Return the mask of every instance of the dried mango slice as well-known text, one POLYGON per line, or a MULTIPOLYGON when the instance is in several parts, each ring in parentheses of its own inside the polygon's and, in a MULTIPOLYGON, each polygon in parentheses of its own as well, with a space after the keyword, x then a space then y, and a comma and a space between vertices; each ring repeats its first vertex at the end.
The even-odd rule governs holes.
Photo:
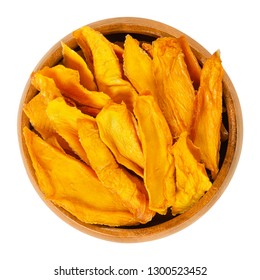
POLYGON ((145 162, 144 173, 144 180, 145 186, 148 192, 149 200, 149 208, 161 214, 166 214, 168 207, 174 204, 175 196, 174 167, 174 159, 170 151, 173 141, 171 133, 168 125, 157 103, 154 99, 152 95, 141 95, 137 97, 134 109, 134 113, 138 121, 138 123, 145 162))
POLYGON ((159 105, 169 125, 172 134, 174 138, 178 137, 182 131, 189 131, 192 122, 193 114, 193 110, 195 95, 194 89, 188 72, 183 53, 177 39, 169 37, 155 39, 152 44, 153 46, 153 63, 154 75, 156 78, 156 86, 158 95, 157 97, 159 105))
POLYGON ((84 38, 85 37, 82 37, 81 31, 80 29, 73 31, 73 36, 76 40, 79 46, 82 51, 86 62, 88 66, 92 73, 94 73, 93 59, 91 51, 87 43, 84 38))
POLYGON ((47 143, 26 127, 23 131, 26 143, 32 162, 38 182, 40 188, 46 198, 58 206, 62 207, 83 222, 94 224, 103 224, 111 226, 119 226, 138 223, 131 213, 118 201, 116 196, 107 189, 98 179, 96 175, 91 168, 72 157, 63 153, 63 152, 47 143))
POLYGON ((85 150, 91 166, 96 173, 101 182, 113 193, 117 195, 122 204, 142 223, 146 223, 152 219, 154 213, 148 209, 148 202, 146 196, 145 189, 141 180, 127 172, 124 168, 119 166, 110 150, 108 148, 102 141, 100 138, 98 128, 96 123, 85 120, 81 120, 79 123, 79 135, 81 143, 85 150))
POLYGON ((184 54, 184 59, 186 63, 189 73, 195 89, 198 89, 200 82, 201 68, 197 59, 192 50, 186 37, 185 36, 181 36, 178 40, 181 46, 182 50, 184 54))
POLYGON ((53 79, 45 76, 41 74, 38 72, 34 72, 31 76, 31 82, 34 87, 41 92, 41 94, 45 96, 49 101, 61 96, 62 96, 61 92, 60 91, 56 85, 53 79))
POLYGON ((202 159, 206 166, 211 172, 213 178, 217 175, 219 168, 220 135, 222 120, 222 81, 224 72, 219 53, 215 52, 211 57, 207 59, 202 68, 200 86, 196 97, 195 106, 195 113, 191 136, 195 145, 199 147, 202 155, 202 159))
POLYGON ((134 172, 140 176, 143 176, 144 160, 143 154, 141 146, 140 140, 137 134, 137 124, 135 119, 132 113, 127 109, 125 104, 110 103, 105 106, 97 116, 96 119, 99 130, 101 140, 105 143, 112 152, 118 162, 134 172))
POLYGON ((134 101, 137 95, 136 91, 129 82, 123 79, 120 64, 118 59, 110 42, 105 38, 103 34, 87 26, 86 26, 76 31, 77 36, 82 42, 82 39, 91 51, 93 59, 94 70, 94 74, 96 82, 100 91, 102 91, 110 96, 112 100, 118 103, 124 102, 130 110, 132 110, 134 101))
POLYGON ((139 46, 139 41, 135 39, 130 35, 127 35, 125 40, 124 47, 124 72, 126 76, 135 88, 139 93, 146 92, 150 92, 156 99, 155 90, 155 80, 153 74, 152 61, 148 54, 139 46))
POLYGON ((46 111, 48 117, 52 125, 55 129, 58 134, 65 139, 72 149, 84 162, 88 163, 88 159, 84 150, 82 147, 78 137, 78 127, 77 123, 79 119, 86 119, 94 122, 94 118, 82 113, 80 110, 75 107, 72 107, 65 102, 64 98, 60 97, 55 99, 48 104, 46 111))
POLYGON ((194 145, 187 135, 187 132, 183 132, 175 143, 172 148, 172 152, 174 156, 175 161, 176 175, 176 199, 174 204, 172 207, 172 211, 173 215, 185 212, 196 202, 209 190, 212 185, 208 177, 204 164, 200 164, 200 153, 198 148, 194 146, 194 145))
POLYGON ((65 43, 61 42, 62 47, 63 61, 64 66, 78 71, 80 76, 80 82, 83 86, 89 90, 93 91, 97 91, 97 87, 95 83, 93 74, 84 60, 80 55, 65 44, 65 43))
POLYGON ((57 65, 53 67, 45 67, 39 71, 43 75, 44 75, 53 79, 60 90, 64 96, 72 99, 76 102, 82 105, 86 105, 92 107, 100 109, 110 100, 109 96, 101 92, 94 91, 90 91, 84 87, 80 83, 80 79, 79 72, 75 70, 67 68, 62 65, 57 65))
MULTIPOLYGON (((81 49, 86 62, 90 69, 93 74, 94 72, 94 70, 92 53, 86 41, 82 35, 81 29, 80 29, 73 31, 73 36, 77 41, 77 42, 81 49)), ((120 45, 121 42, 119 42, 113 43, 109 41, 114 51, 120 62, 124 61, 123 60, 123 49, 120 45)))
POLYGON ((40 93, 34 97, 30 100, 31 101, 23 106, 23 110, 27 116, 29 118, 30 122, 37 132, 45 139, 55 134, 55 131, 53 127, 46 114, 46 109, 48 104, 48 100, 46 103, 46 98, 40 93))
POLYGON ((52 125, 47 116, 46 111, 47 106, 50 101, 57 97, 62 96, 59 90, 56 86, 53 80, 38 73, 33 73, 31 76, 31 82, 40 92, 34 97, 26 104, 24 105, 23 110, 29 119, 31 124, 38 133, 45 139, 55 134, 56 133, 52 125))

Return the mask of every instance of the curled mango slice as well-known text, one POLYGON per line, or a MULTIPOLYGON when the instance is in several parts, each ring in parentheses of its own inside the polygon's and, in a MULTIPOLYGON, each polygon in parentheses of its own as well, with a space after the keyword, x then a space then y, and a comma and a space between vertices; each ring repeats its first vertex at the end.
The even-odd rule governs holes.
POLYGON ((84 150, 82 147, 78 137, 78 127, 77 122, 81 119, 86 119, 94 122, 94 119, 88 115, 84 114, 78 109, 67 104, 64 98, 60 97, 55 99, 48 104, 46 111, 48 117, 52 125, 55 129, 58 134, 65 139, 71 148, 84 162, 88 163, 88 159, 84 150))
POLYGON ((220 143, 222 118, 222 81, 224 72, 219 54, 217 51, 211 57, 207 59, 202 68, 200 86, 196 97, 194 115, 194 123, 193 123, 191 136, 194 144, 200 148, 202 156, 202 159, 206 166, 211 172, 213 179, 218 172, 220 143))
POLYGON ((143 177, 144 159, 143 154, 141 146, 140 140, 137 134, 137 124, 135 119, 132 113, 127 109, 125 104, 110 103, 105 106, 97 116, 96 119, 99 130, 100 136, 103 142, 107 145, 114 155, 117 161, 140 176, 143 177))
POLYGON ((93 122, 85 120, 81 120, 79 123, 79 135, 81 143, 84 148, 90 163, 90 165, 96 173, 101 182, 113 193, 116 194, 124 206, 142 223, 146 223, 151 220, 154 214, 153 211, 149 211, 145 189, 141 180, 127 172, 125 169, 118 165, 113 155, 106 145, 102 141, 100 138, 97 125, 93 122))
POLYGON ((116 195, 111 192, 100 182, 92 169, 83 163, 53 147, 27 128, 25 127, 23 132, 38 182, 40 188, 46 198, 58 206, 62 207, 83 222, 94 224, 103 224, 111 226, 118 226, 135 224, 138 222, 134 217, 117 199, 116 195))
POLYGON ((127 35, 125 40, 124 47, 124 72, 126 76, 135 88, 139 93, 146 92, 150 92, 156 99, 155 90, 155 80, 153 74, 152 65, 152 61, 148 54, 139 46, 139 42, 130 35, 127 35))
POLYGON ((168 207, 174 204, 175 196, 174 167, 174 159, 170 151, 173 141, 171 133, 168 125, 157 103, 154 99, 152 95, 140 95, 136 100, 134 111, 136 117, 138 121, 138 123, 145 162, 144 171, 144 181, 149 197, 149 205, 150 209, 161 214, 166 214, 168 207))
POLYGON ((119 103, 124 102, 130 110, 132 110, 134 101, 137 95, 136 91, 128 81, 123 79, 120 64, 118 59, 110 42, 105 38, 103 34, 87 26, 86 26, 76 31, 77 36, 80 40, 85 42, 85 43, 91 51, 93 60, 94 72, 96 82, 98 86, 99 90, 109 95, 114 102, 119 103))
POLYGON ((76 70, 70 69, 62 65, 57 65, 53 67, 45 67, 38 72, 44 75, 53 79, 60 90, 64 96, 70 98, 79 104, 89 106, 95 108, 102 109, 105 104, 110 100, 109 96, 101 92, 94 91, 90 91, 84 87, 80 83, 80 79, 79 72, 76 70))
POLYGON ((54 98, 62 96, 61 92, 60 91, 56 85, 53 79, 45 76, 38 72, 33 72, 31 76, 31 82, 34 87, 49 101, 54 99, 54 98))
POLYGON ((83 86, 89 90, 96 91, 97 87, 94 80, 94 77, 87 64, 84 60, 80 55, 65 44, 65 43, 61 42, 62 47, 63 59, 63 64, 67 67, 78 71, 80 76, 80 82, 83 86))
POLYGON ((79 45, 82 52, 84 56, 86 62, 88 66, 92 73, 94 73, 93 59, 91 51, 86 41, 82 35, 81 33, 81 29, 80 29, 73 31, 73 36, 76 40, 78 45, 79 45))
POLYGON ((188 137, 187 132, 183 132, 175 143, 172 148, 172 152, 174 156, 175 160, 176 188, 176 199, 174 204, 172 207, 172 211, 173 215, 179 214, 185 212, 196 202, 203 196, 206 191, 208 191, 212 184, 209 179, 204 165, 200 163, 200 153, 198 148, 193 145, 192 141, 188 137))
POLYGON ((62 96, 59 90, 52 79, 44 76, 38 73, 33 73, 31 77, 31 81, 34 86, 39 90, 39 93, 34 97, 26 104, 24 105, 23 110, 29 119, 35 130, 45 139, 57 133, 56 132, 51 123, 46 113, 46 109, 50 101, 57 97, 62 96))
POLYGON ((195 95, 194 89, 188 72, 183 53, 177 39, 170 37, 165 37, 163 38, 159 38, 153 42, 153 63, 154 75, 156 78, 156 86, 158 95, 157 97, 159 105, 169 125, 172 134, 174 138, 178 137, 183 131, 189 131, 191 126, 193 115, 193 110, 195 95))

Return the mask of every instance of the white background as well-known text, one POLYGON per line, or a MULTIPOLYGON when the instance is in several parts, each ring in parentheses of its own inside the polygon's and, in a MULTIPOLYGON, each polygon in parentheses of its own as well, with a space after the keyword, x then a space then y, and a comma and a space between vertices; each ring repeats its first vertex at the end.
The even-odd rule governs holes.
MULTIPOLYGON (((90 1, 72 0, 17 1, 9 0, 0 3, 0 34, 1 38, 0 51, 0 132, 0 172, 1 176, 0 195, 0 278, 5 280, 14 279, 85 279, 89 277, 58 277, 53 275, 53 270, 59 266, 69 268, 73 266, 106 268, 110 265, 116 268, 120 267, 146 269, 150 266, 207 266, 209 275, 199 279, 259 279, 260 231, 259 223, 260 206, 259 159, 260 79, 259 8, 258 1, 204 1, 200 0, 192 1, 121 1, 114 0, 104 1, 96 0, 90 1), (49 210, 35 192, 26 174, 20 155, 17 137, 17 114, 20 100, 24 87, 31 72, 41 58, 53 44, 78 27, 102 19, 123 16, 145 17, 166 23, 182 31, 196 40, 210 52, 220 49, 223 64, 236 89, 242 107, 244 124, 244 139, 240 161, 232 180, 224 193, 210 211, 189 227, 171 236, 154 241, 142 243, 126 244, 105 241, 84 234, 67 225, 49 210)), ((149 276, 154 279, 176 279, 170 276, 149 276)), ((116 277, 122 279, 145 279, 134 277, 116 277)), ((179 277, 177 279, 192 279, 192 277, 179 277)))

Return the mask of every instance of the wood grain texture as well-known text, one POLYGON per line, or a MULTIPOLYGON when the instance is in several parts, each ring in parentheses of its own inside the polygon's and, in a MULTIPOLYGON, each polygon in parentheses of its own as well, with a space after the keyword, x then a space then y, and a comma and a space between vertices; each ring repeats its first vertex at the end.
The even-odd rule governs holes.
MULTIPOLYGON (((227 187, 232 177, 237 165, 241 151, 243 130, 242 115, 238 97, 234 86, 225 71, 223 81, 223 101, 226 108, 225 121, 228 128, 229 137, 226 145, 222 145, 221 150, 221 165, 220 170, 210 190, 189 210, 183 214, 173 217, 170 214, 165 216, 156 216, 153 221, 145 225, 129 228, 111 228, 106 226, 92 225, 82 223, 66 211, 45 200, 38 186, 32 165, 22 134, 22 128, 26 126, 30 127, 29 121, 23 112, 23 104, 28 102, 37 92, 31 85, 29 79, 26 85, 20 102, 20 106, 18 114, 18 135, 21 153, 27 173, 36 191, 46 204, 55 213, 63 220, 72 226, 83 232, 92 236, 106 240, 118 242, 139 242, 148 241, 164 237, 177 232, 192 224, 213 206, 227 187)), ((186 36, 196 56, 202 65, 206 58, 210 56, 209 52, 193 39, 180 31, 172 27, 156 21, 140 18, 123 17, 108 19, 89 24, 93 28, 101 32, 112 40, 122 40, 125 34, 130 33, 137 37, 146 41, 151 41, 158 37, 167 36, 171 36, 178 37, 182 35, 186 36)), ((78 46, 71 33, 62 39, 50 49, 33 70, 36 71, 47 65, 51 67, 59 63, 62 58, 62 52, 60 42, 61 40, 74 49, 78 46)))

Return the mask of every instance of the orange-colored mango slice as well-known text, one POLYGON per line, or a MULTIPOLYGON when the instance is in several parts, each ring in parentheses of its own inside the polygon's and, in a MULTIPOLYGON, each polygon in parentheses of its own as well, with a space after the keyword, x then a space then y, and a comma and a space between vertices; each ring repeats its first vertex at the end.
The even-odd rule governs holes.
POLYGON ((134 172, 143 178, 144 158, 140 141, 137 130, 137 125, 136 120, 131 112, 127 109, 125 104, 110 103, 105 106, 97 116, 96 119, 99 130, 101 140, 109 147, 118 162, 134 172))
POLYGON ((139 95, 134 108, 134 113, 137 119, 144 156, 145 161, 144 172, 144 181, 149 197, 149 205, 150 209, 161 214, 166 214, 168 207, 174 204, 175 196, 174 167, 174 159, 170 151, 173 141, 171 133, 168 125, 157 103, 154 99, 152 95, 139 95))
POLYGON ((145 190, 142 182, 143 181, 127 172, 123 167, 119 166, 110 150, 108 148, 102 141, 100 138, 98 128, 96 124, 87 120, 81 120, 79 123, 79 135, 81 143, 84 148, 90 163, 90 165, 96 173, 101 182, 113 193, 117 195, 122 204, 142 223, 146 223, 152 219, 154 212, 149 209, 145 190))
POLYGON ((191 79, 184 59, 184 55, 176 38, 168 37, 159 38, 153 42, 153 63, 154 75, 156 78, 156 87, 158 95, 157 94, 158 103, 169 125, 172 134, 174 138, 178 137, 183 131, 189 131, 191 126, 193 115, 193 109, 195 97, 195 94, 191 79))
POLYGON ((80 78, 80 82, 83 86, 89 90, 93 91, 97 91, 97 87, 95 83, 93 74, 90 70, 86 62, 77 52, 73 50, 65 44, 66 43, 61 42, 62 47, 63 59, 63 64, 68 68, 70 68, 78 71, 79 73, 80 78))
POLYGON ((109 95, 113 101, 119 103, 124 102, 131 111, 137 94, 132 86, 127 80, 123 79, 122 74, 120 63, 110 42, 106 39, 104 35, 97 31, 87 26, 85 26, 75 32, 80 41, 84 41, 84 45, 91 50, 93 60, 94 72, 95 79, 98 86, 99 90, 109 95))
POLYGON ((198 148, 199 146, 202 155, 202 159, 206 166, 211 172, 214 179, 219 169, 219 156, 221 131, 222 117, 222 81, 224 72, 219 53, 215 52, 211 57, 207 59, 202 68, 200 86, 196 97, 194 114, 194 121, 191 136, 194 143, 198 148))
POLYGON ((183 132, 173 146, 172 151, 175 161, 175 169, 176 183, 176 199, 172 207, 172 211, 173 215, 179 214, 185 212, 205 194, 205 192, 209 190, 212 184, 209 179, 204 164, 200 163, 200 154, 199 150, 192 142, 188 137, 187 132, 183 132))
POLYGON ((95 108, 102 109, 105 104, 110 100, 109 96, 101 92, 95 91, 91 91, 87 89, 80 84, 80 78, 78 70, 69 69, 62 65, 57 65, 53 67, 45 67, 38 72, 41 74, 51 78, 54 80, 57 86, 65 97, 67 97, 73 100, 78 104, 82 105, 86 105, 95 108))
POLYGON ((130 212, 121 204, 116 195, 111 192, 100 182, 95 173, 91 168, 79 161, 47 143, 34 133, 25 127, 23 132, 38 182, 39 186, 45 197, 56 205, 65 209, 82 222, 94 224, 103 224, 111 226, 119 226, 136 224, 138 222, 130 212))
POLYGON ((84 150, 79 140, 78 133, 78 126, 77 124, 78 120, 83 119, 94 121, 94 119, 88 115, 84 114, 78 109, 67 104, 63 98, 56 98, 48 104, 46 111, 48 117, 51 123, 55 130, 59 135, 65 139, 71 148, 84 162, 88 163, 88 159, 84 150))
POLYGON ((126 76, 132 84, 138 93, 149 92, 156 98, 156 94, 155 93, 156 89, 155 84, 155 80, 153 74, 152 64, 152 60, 146 52, 140 47, 139 42, 130 35, 127 35, 125 40, 124 47, 124 72, 126 76))

